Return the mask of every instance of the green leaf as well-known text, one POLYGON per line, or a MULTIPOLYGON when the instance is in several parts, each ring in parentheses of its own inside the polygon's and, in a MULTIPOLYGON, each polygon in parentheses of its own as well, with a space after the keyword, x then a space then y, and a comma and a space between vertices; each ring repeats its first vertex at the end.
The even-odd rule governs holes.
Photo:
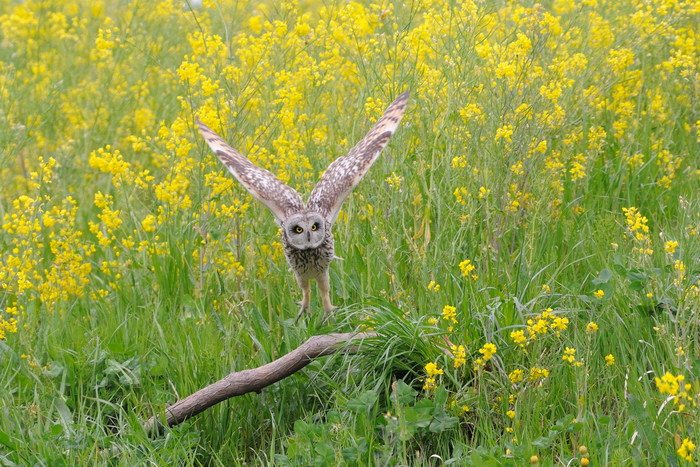
POLYGON ((413 409, 417 412, 424 414, 431 415, 435 408, 433 402, 428 399, 421 399, 414 405, 413 409))
POLYGON ((436 408, 444 406, 448 398, 448 394, 446 390, 443 386, 438 386, 435 392, 434 403, 434 405, 436 408))
POLYGON ((396 388, 394 394, 399 403, 404 404, 409 404, 413 403, 418 393, 418 392, 408 385, 402 380, 398 380, 396 384, 396 388))
POLYGON ((124 352, 124 347, 118 342, 113 342, 109 344, 108 343, 107 348, 111 353, 116 354, 123 354, 124 352))
POLYGON ((367 441, 363 438, 359 438, 363 441, 358 445, 343 449, 341 452, 342 457, 347 461, 355 461, 359 460, 360 456, 367 452, 368 448, 367 441))
POLYGON ((64 429, 62 425, 60 424, 55 424, 51 429, 50 431, 51 435, 56 436, 57 436, 63 433, 64 429))
POLYGON ((370 410, 375 404, 379 393, 375 390, 369 390, 362 394, 356 398, 348 400, 347 403, 347 408, 350 410, 358 413, 370 410))
POLYGON ((335 452, 331 446, 324 442, 318 442, 314 447, 315 451, 318 455, 314 458, 315 465, 320 467, 323 466, 330 465, 335 463, 335 452))
POLYGON ((539 437, 532 442, 532 445, 540 449, 548 449, 549 446, 552 440, 549 439, 549 437, 546 437, 542 436, 544 437, 539 437))
POLYGON ((629 418, 635 421, 635 426, 641 440, 646 443, 654 459, 658 458, 660 454, 658 443, 658 438, 653 429, 651 421, 648 413, 641 402, 636 399, 631 393, 627 397, 629 404, 629 418))
POLYGON ((547 436, 543 436, 538 438, 532 442, 533 446, 537 447, 541 449, 547 449, 551 444, 555 440, 559 433, 558 431, 550 430, 547 436))
POLYGON ((52 361, 50 367, 50 369, 46 371, 43 371, 43 374, 50 377, 54 377, 54 378, 62 374, 64 367, 60 362, 56 361, 52 361))
POLYGON ((627 398, 629 403, 629 415, 632 420, 643 420, 648 418, 648 413, 641 403, 632 394, 628 394, 627 398))
POLYGON ((407 424, 409 424, 418 428, 424 428, 430 425, 432 418, 430 414, 422 413, 411 407, 407 407, 404 411, 404 418, 407 424))
POLYGON ((612 277, 612 273, 608 268, 601 270, 597 278, 592 280, 593 284, 604 284, 609 282, 612 277))
POLYGON ((648 278, 647 277, 645 273, 641 271, 637 272, 633 272, 631 271, 627 274, 627 278, 632 282, 640 282, 644 281, 648 278))
POLYGON ((700 375, 700 359, 695 359, 692 364, 691 367, 693 376, 694 375, 700 375))
POLYGON ((566 431, 570 433, 576 433, 580 432, 583 428, 583 423, 581 422, 578 422, 571 424, 568 426, 566 431))
POLYGON ((313 436, 314 434, 311 428, 307 423, 300 419, 297 419, 294 424, 294 430, 297 435, 302 439, 310 441, 313 440, 313 436))
POLYGON ((54 401, 54 406, 58 412, 64 429, 68 431, 72 431, 72 426, 73 422, 72 415, 69 409, 63 399, 59 397, 55 397, 53 403, 54 401))
POLYGON ((625 267, 620 264, 615 264, 614 267, 615 272, 619 275, 623 277, 627 277, 627 271, 625 267))
POLYGON ((182 297, 182 301, 183 305, 194 308, 196 308, 196 304, 194 298, 189 295, 185 295, 182 297))
POLYGON ((345 461, 350 462, 358 461, 359 457, 359 453, 356 447, 348 447, 350 448, 345 448, 341 450, 341 455, 345 461))
POLYGON ((452 457, 444 462, 445 465, 450 465, 454 464, 461 465, 460 463, 463 459, 464 453, 464 449, 462 443, 456 443, 453 450, 451 455, 452 457))
POLYGON ((603 283, 599 285, 599 289, 604 291, 604 295, 603 300, 608 299, 612 297, 613 292, 613 288, 611 283, 603 283))
POLYGON ((1 431, 0 432, 0 444, 1 444, 12 450, 17 450, 17 449, 10 439, 9 435, 1 431))
POLYGON ((448 415, 442 410, 436 414, 435 417, 430 425, 430 431, 434 433, 439 433, 443 431, 458 426, 458 418, 454 417, 448 415))

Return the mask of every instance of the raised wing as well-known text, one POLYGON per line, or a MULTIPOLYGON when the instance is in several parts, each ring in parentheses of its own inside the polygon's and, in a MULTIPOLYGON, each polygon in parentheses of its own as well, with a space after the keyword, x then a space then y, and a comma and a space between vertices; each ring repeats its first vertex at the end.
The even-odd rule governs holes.
POLYGON ((279 224, 291 214, 303 209, 304 205, 301 197, 295 190, 283 183, 270 172, 255 165, 245 157, 225 143, 214 131, 197 119, 197 124, 202 135, 210 147, 226 167, 243 186, 257 199, 270 209, 279 224))
POLYGON ((319 211, 329 223, 333 224, 337 218, 342 204, 346 198, 358 184, 386 146, 389 140, 397 128, 407 105, 409 95, 409 91, 405 91, 389 106, 383 115, 369 132, 348 154, 337 159, 330 165, 310 195, 307 205, 307 209, 319 211))

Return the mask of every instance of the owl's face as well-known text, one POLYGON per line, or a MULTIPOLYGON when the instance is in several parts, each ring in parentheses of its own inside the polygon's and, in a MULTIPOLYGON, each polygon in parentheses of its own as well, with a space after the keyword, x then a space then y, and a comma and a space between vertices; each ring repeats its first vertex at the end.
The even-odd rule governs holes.
POLYGON ((323 243, 325 236, 325 222, 322 216, 316 212, 294 214, 284 221, 284 227, 290 245, 297 249, 302 250, 313 249, 317 248, 323 243))

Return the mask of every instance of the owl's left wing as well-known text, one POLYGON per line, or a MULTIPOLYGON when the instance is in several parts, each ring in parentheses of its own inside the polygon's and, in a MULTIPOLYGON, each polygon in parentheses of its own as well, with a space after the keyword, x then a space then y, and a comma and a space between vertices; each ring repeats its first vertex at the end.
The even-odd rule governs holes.
POLYGON ((197 119, 197 124, 202 135, 212 150, 219 158, 226 167, 243 186, 257 199, 270 209, 279 224, 291 214, 303 209, 304 205, 301 197, 296 191, 282 182, 270 172, 255 165, 242 155, 223 141, 214 131, 197 119))
POLYGON ((406 108, 409 96, 409 91, 405 91, 389 106, 383 115, 366 135, 348 154, 337 159, 329 166, 312 192, 307 203, 307 208, 321 213, 331 225, 336 221, 342 204, 346 198, 358 184, 379 156, 398 127, 406 108))

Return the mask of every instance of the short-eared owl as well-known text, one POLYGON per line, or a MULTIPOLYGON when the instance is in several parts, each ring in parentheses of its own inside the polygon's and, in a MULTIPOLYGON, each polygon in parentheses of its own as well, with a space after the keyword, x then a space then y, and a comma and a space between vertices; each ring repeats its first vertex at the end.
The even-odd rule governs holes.
POLYGON ((324 319, 336 308, 331 304, 330 291, 329 266, 334 257, 334 239, 331 229, 338 216, 342 203, 357 185, 381 153, 398 126, 407 105, 409 92, 405 91, 392 103, 370 131, 348 154, 335 160, 327 169, 305 203, 296 191, 283 183, 271 173, 254 165, 245 157, 229 146, 215 133, 201 122, 196 120, 201 133, 210 147, 236 179, 257 199, 270 209, 281 228, 282 242, 287 260, 296 274, 296 280, 304 293, 297 321, 305 310, 309 311, 310 297, 310 279, 317 280, 325 312, 324 319))

